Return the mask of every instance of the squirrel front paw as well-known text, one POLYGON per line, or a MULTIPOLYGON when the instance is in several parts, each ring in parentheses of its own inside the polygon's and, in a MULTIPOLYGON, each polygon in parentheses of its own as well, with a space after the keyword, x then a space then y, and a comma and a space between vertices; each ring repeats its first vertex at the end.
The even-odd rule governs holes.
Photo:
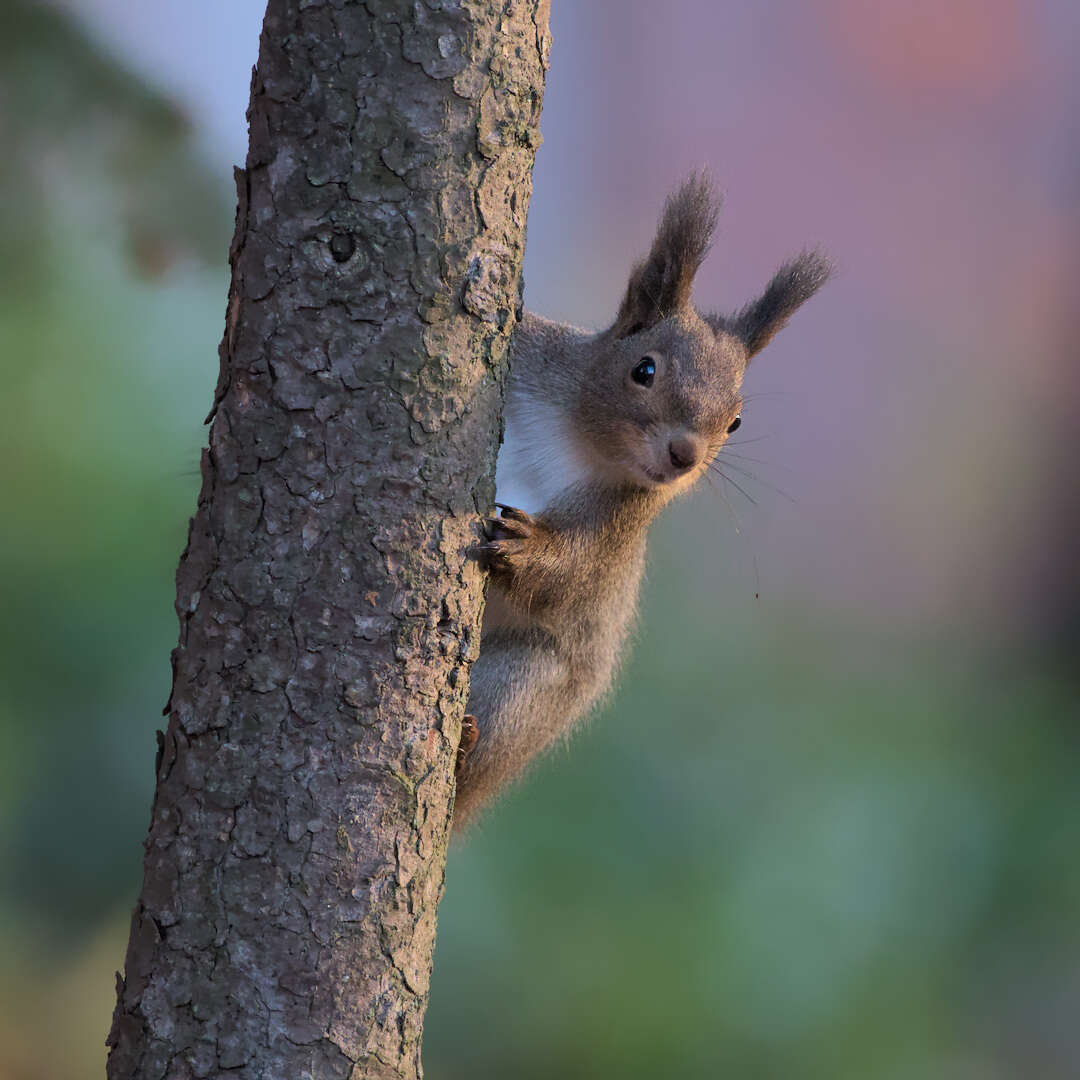
POLYGON ((486 542, 479 545, 476 551, 487 570, 495 576, 509 576, 519 569, 527 557, 529 547, 534 544, 537 536, 542 527, 533 517, 524 511, 504 504, 495 503, 501 514, 485 520, 486 542))

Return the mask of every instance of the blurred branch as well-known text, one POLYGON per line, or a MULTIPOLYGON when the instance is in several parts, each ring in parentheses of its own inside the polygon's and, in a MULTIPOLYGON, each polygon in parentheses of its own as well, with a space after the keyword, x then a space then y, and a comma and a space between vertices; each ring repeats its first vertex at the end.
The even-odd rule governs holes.
POLYGON ((219 260, 226 222, 225 189, 196 154, 188 120, 177 106, 101 52, 67 14, 31 0, 7 0, 0 16, 0 130, 4 131, 6 157, 0 170, 0 240, 8 253, 7 266, 21 267, 42 248, 42 235, 55 225, 58 207, 109 234, 124 233, 134 264, 143 274, 156 275, 181 256, 219 260))
POLYGON ((448 4, 438 11, 402 0, 339 7, 305 0, 270 0, 252 90, 247 168, 237 174, 239 200, 221 370, 199 504, 177 575, 177 608, 181 629, 144 869, 109 1045, 111 1079, 190 1076, 285 1077, 416 1077, 449 824, 454 759, 481 607, 482 577, 467 557, 479 504, 490 505, 503 362, 516 308, 532 162, 546 62, 546 4, 448 4))

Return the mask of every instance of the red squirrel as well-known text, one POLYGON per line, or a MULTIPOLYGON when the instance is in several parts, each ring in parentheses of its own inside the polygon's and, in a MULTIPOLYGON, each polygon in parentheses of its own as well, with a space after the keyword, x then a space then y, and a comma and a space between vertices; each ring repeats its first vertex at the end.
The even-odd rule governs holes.
POLYGON ((472 667, 470 695, 458 763, 454 826, 461 826, 538 755, 568 732, 608 692, 634 621, 649 526, 668 501, 691 488, 741 421, 741 385, 747 364, 826 281, 831 265, 820 253, 804 252, 780 268, 761 295, 734 315, 702 314, 691 303, 692 282, 711 245, 720 202, 706 173, 692 175, 667 199, 649 255, 635 266, 613 326, 595 334, 525 312, 514 332, 505 406, 505 434, 495 471, 498 515, 488 520, 478 554, 491 574, 479 656, 472 667))

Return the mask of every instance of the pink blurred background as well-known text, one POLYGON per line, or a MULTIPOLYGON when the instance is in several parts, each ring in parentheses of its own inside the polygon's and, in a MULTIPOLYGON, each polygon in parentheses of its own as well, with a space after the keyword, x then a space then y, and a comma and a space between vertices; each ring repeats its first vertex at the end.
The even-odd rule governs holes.
MULTIPOLYGON (((759 475, 797 500, 794 513, 770 498, 749 532, 765 595, 796 591, 857 621, 960 624, 988 618, 1005 638, 1061 606, 1054 560, 1072 562, 1043 520, 1076 484, 1059 471, 1077 396, 1076 350, 1066 344, 1077 296, 1078 82, 1074 74, 1080 19, 1071 0, 921 0, 719 3, 706 1, 593 0, 553 5, 554 46, 530 224, 526 302, 532 310, 591 326, 610 319, 631 260, 643 250, 663 196, 687 170, 706 164, 727 195, 720 239, 697 284, 702 306, 739 306, 785 255, 815 243, 835 256, 841 274, 758 364, 747 390, 764 395, 747 413, 743 437, 768 436, 755 446, 759 475)), ((64 0, 96 36, 182 103, 221 165, 244 160, 246 95, 261 16, 262 0, 144 5, 118 0, 64 0)))

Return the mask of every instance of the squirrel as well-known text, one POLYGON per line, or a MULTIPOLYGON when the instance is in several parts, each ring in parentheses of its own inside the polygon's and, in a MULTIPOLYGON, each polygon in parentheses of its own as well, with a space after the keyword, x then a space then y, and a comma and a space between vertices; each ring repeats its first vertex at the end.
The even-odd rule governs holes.
POLYGON ((585 716, 609 690, 634 621, 649 526, 664 506, 695 483, 741 421, 741 385, 747 364, 831 275, 830 261, 817 252, 805 251, 779 269, 760 296, 733 315, 701 314, 691 303, 692 282, 711 245, 721 203, 706 172, 692 174, 667 200, 649 254, 633 268, 613 326, 596 334, 524 312, 513 333, 504 412, 505 432, 496 467, 496 515, 488 519, 476 554, 491 574, 479 656, 472 666, 471 687, 456 768, 455 831, 472 820, 483 805, 585 716))

